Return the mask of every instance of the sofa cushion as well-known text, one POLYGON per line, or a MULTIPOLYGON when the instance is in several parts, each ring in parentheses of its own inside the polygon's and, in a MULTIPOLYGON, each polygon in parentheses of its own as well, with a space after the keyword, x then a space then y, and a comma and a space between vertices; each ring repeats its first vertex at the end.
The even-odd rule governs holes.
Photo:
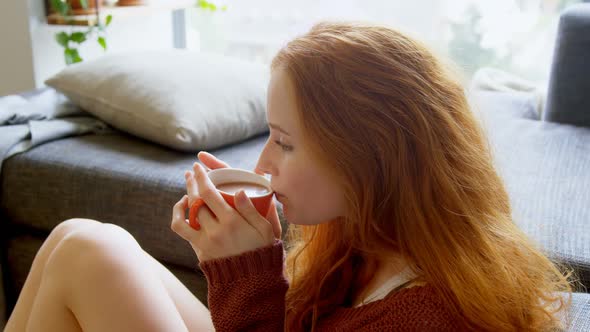
POLYGON ((548 90, 546 111, 543 118, 548 121, 571 124, 590 128, 590 80, 587 75, 590 71, 590 64, 587 60, 590 56, 590 4, 576 4, 569 7, 560 15, 557 38, 555 46, 548 90))
POLYGON ((590 331, 590 294, 586 293, 574 293, 572 299, 572 305, 567 317, 570 323, 569 327, 566 331, 574 332, 574 331, 578 332, 590 331))
POLYGON ((590 287, 590 129, 586 128, 535 120, 523 116, 520 105, 510 107, 510 104, 494 104, 495 100, 503 100, 507 97, 501 93, 476 93, 475 98, 479 104, 478 111, 488 134, 498 171, 504 180, 512 202, 514 220, 531 238, 539 243, 551 257, 571 265, 578 270, 583 282, 590 287))
POLYGON ((177 150, 195 152, 201 150, 217 148, 224 145, 235 143, 268 131, 266 120, 266 92, 269 76, 268 66, 254 62, 249 62, 229 57, 183 50, 147 51, 106 55, 95 60, 69 66, 45 82, 62 93, 83 109, 118 129, 177 150))
MULTIPOLYGON (((74 217, 84 217, 117 224, 128 230, 149 253, 162 260, 189 268, 196 267, 197 259, 189 244, 170 229, 172 206, 186 193, 184 171, 189 170, 197 158, 195 154, 183 153, 161 147, 125 134, 87 135, 52 141, 6 160, 1 175, 1 209, 12 225, 40 230, 46 233, 63 220, 74 217)), ((263 135, 240 143, 210 152, 235 167, 253 170, 267 137, 263 135)))

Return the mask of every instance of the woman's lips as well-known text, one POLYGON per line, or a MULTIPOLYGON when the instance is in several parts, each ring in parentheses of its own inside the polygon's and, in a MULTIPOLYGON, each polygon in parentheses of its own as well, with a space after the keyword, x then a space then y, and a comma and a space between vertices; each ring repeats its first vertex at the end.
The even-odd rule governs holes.
POLYGON ((275 191, 275 195, 277 200, 282 203, 283 203, 283 202, 285 198, 285 196, 275 191))

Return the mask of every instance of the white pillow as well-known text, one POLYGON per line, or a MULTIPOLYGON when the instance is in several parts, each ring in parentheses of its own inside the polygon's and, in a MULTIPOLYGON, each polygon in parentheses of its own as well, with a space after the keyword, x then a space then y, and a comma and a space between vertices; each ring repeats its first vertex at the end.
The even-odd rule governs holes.
POLYGON ((71 65, 44 82, 64 94, 83 109, 116 128, 175 149, 191 152, 210 149, 237 142, 268 130, 265 117, 267 84, 269 79, 269 71, 267 65, 216 55, 183 50, 168 50, 105 55, 95 60, 71 65))

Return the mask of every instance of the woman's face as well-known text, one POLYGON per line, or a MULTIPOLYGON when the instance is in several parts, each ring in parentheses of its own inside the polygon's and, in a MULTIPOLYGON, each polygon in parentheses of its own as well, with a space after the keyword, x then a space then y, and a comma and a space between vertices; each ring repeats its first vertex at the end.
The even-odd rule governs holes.
POLYGON ((283 69, 275 69, 272 74, 267 95, 267 118, 270 130, 270 135, 258 160, 257 169, 271 175, 271 185, 276 194, 277 199, 283 206, 283 212, 289 223, 309 225, 323 223, 345 214, 344 196, 341 189, 328 175, 327 171, 319 165, 305 145, 301 126, 299 122, 293 85, 283 69))

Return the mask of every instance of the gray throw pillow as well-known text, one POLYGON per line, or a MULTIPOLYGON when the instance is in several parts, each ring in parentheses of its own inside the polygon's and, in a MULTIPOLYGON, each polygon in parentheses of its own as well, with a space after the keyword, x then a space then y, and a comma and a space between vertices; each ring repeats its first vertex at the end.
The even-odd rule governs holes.
POLYGON ((265 111, 267 86, 269 78, 269 71, 266 65, 244 61, 224 56, 183 50, 169 50, 165 51, 138 52, 106 55, 96 60, 77 64, 68 67, 44 82, 64 94, 83 109, 118 129, 174 149, 193 152, 210 149, 237 142, 267 131, 265 111))

